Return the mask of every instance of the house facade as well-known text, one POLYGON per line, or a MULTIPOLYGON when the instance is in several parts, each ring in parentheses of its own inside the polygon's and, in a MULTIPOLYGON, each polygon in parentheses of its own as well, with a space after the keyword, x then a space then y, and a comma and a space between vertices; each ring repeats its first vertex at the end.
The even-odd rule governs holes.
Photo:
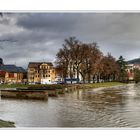
POLYGON ((128 76, 128 80, 133 80, 134 78, 134 64, 128 64, 126 67, 127 74, 128 76))
POLYGON ((3 60, 1 58, 0 60, 0 83, 21 83, 26 82, 27 78, 27 74, 25 69, 21 67, 17 67, 16 65, 7 65, 3 64, 3 60))
POLYGON ((130 80, 134 80, 134 69, 139 69, 140 71, 140 64, 128 64, 126 69, 128 76, 129 81, 130 80))
POLYGON ((28 66, 28 71, 27 69, 28 73, 28 82, 31 83, 39 83, 46 84, 53 83, 55 81, 56 77, 56 73, 55 68, 54 68, 52 63, 48 62, 30 62, 28 66))

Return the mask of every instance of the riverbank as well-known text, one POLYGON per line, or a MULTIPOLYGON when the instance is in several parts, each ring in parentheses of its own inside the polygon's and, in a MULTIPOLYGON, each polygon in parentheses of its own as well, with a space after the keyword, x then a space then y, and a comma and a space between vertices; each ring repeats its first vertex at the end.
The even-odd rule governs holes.
POLYGON ((16 123, 8 121, 0 120, 0 128, 12 127, 16 127, 15 126, 14 124, 16 123))
POLYGON ((11 88, 26 88, 24 89, 29 88, 43 88, 44 87, 50 89, 62 89, 60 88, 64 87, 64 85, 60 85, 54 84, 55 85, 41 84, 30 85, 28 84, 0 84, 0 89, 11 88))
POLYGON ((0 95, 1 93, 1 98, 9 98, 24 99, 29 99, 44 100, 48 100, 48 93, 42 90, 26 90, 22 89, 20 90, 16 89, 18 90, 1 90, 0 95))
POLYGON ((48 96, 53 97, 58 97, 59 94, 63 94, 67 92, 71 92, 78 89, 85 89, 94 88, 92 89, 107 88, 117 86, 121 86, 126 85, 125 83, 117 82, 107 82, 105 83, 100 83, 82 84, 73 84, 55 85, 40 85, 42 84, 34 85, 27 85, 17 84, 5 85, 7 84, 0 85, 1 97, 4 98, 8 98, 25 99, 33 99, 44 100, 48 99, 48 96))
POLYGON ((118 82, 107 82, 103 83, 95 83, 87 84, 83 84, 79 85, 81 84, 77 85, 80 87, 78 87, 79 89, 82 88, 95 88, 108 87, 116 86, 123 85, 128 85, 126 83, 118 82))
POLYGON ((50 85, 45 84, 41 85, 43 84, 30 85, 26 84, 27 85, 23 84, 0 84, 0 89, 3 90, 3 89, 6 90, 4 89, 11 90, 9 89, 17 90, 15 89, 30 90, 52 90, 50 91, 55 90, 57 90, 62 91, 60 92, 58 93, 62 93, 64 92, 61 92, 66 88, 82 89, 93 88, 108 87, 122 85, 126 85, 126 83, 118 82, 106 82, 104 83, 93 83, 87 84, 89 83, 83 84, 70 84, 56 85, 58 84, 50 85))

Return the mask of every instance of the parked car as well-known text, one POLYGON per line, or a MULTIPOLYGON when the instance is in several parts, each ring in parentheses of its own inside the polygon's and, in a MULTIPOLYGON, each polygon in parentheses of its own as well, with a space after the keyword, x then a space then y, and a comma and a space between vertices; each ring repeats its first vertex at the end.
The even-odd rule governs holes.
POLYGON ((66 83, 62 81, 58 81, 57 84, 64 84, 66 83))
POLYGON ((35 82, 35 84, 42 84, 39 82, 35 82))

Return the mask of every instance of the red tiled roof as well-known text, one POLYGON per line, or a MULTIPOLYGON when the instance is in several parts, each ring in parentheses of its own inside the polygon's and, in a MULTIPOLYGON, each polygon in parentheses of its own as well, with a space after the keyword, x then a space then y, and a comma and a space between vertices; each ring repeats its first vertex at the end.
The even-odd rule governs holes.
POLYGON ((48 65, 52 66, 54 65, 50 62, 29 62, 29 63, 28 67, 31 68, 39 68, 40 65, 44 63, 44 64, 48 64, 48 65))

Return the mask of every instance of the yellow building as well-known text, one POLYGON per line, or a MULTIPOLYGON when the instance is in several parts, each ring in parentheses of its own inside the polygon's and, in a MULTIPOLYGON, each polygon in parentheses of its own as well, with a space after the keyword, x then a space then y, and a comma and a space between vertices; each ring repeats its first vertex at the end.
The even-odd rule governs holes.
POLYGON ((49 84, 55 81, 56 75, 56 73, 52 63, 48 62, 30 62, 28 66, 28 82, 31 83, 36 83, 49 84))

